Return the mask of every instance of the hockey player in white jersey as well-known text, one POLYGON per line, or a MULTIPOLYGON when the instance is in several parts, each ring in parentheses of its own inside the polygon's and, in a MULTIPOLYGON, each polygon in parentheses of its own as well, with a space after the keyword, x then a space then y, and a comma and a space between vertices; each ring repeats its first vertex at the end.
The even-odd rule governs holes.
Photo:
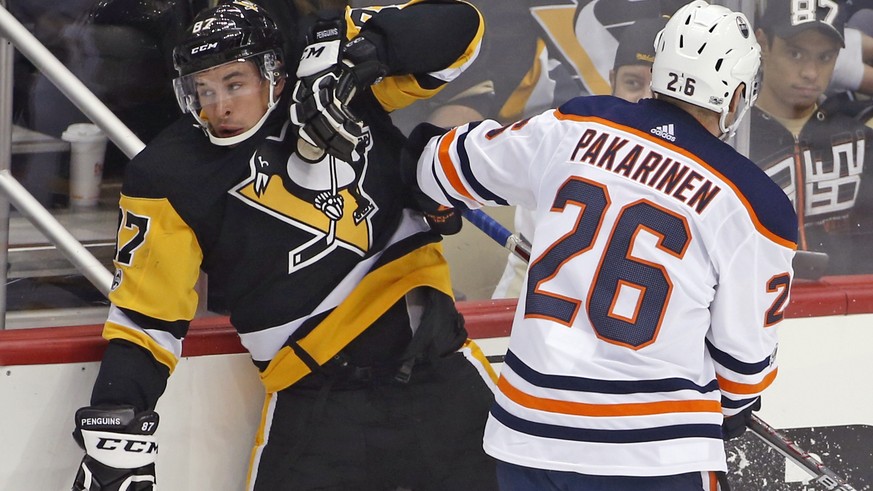
POLYGON ((492 205, 519 205, 535 210, 536 228, 527 282, 522 290, 495 402, 489 416, 484 442, 486 451, 498 459, 501 490, 716 490, 718 474, 727 471, 723 440, 741 434, 751 411, 760 407, 760 394, 776 377, 777 326, 788 303, 797 230, 795 213, 785 194, 753 163, 725 143, 756 98, 760 50, 745 15, 699 0, 682 7, 656 37, 652 87, 656 98, 633 103, 609 96, 581 97, 532 118, 502 127, 492 120, 466 124, 447 131, 423 124, 416 129, 407 149, 407 175, 435 204, 464 209, 492 205))

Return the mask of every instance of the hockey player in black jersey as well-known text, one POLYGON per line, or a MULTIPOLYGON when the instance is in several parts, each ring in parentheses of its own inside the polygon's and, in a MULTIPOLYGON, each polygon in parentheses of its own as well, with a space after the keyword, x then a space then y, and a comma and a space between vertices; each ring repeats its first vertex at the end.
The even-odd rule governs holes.
POLYGON ((759 100, 751 112, 749 156, 790 196, 798 215, 799 249, 824 252, 830 255, 826 274, 853 274, 873 272, 869 251, 873 242, 873 129, 841 111, 837 100, 823 100, 823 95, 830 81, 843 40, 843 6, 836 2, 801 3, 784 0, 770 0, 758 24, 757 37, 762 49, 763 80, 759 100))
POLYGON ((347 490, 485 490, 497 488, 493 462, 480 447, 492 394, 493 371, 467 334, 453 301, 448 268, 434 232, 422 212, 416 210, 402 184, 398 159, 405 137, 390 123, 389 112, 436 93, 474 61, 484 28, 476 8, 463 2, 436 0, 319 15, 302 25, 306 45, 295 77, 282 51, 282 37, 270 17, 255 3, 237 0, 200 12, 174 52, 176 96, 186 115, 158 136, 128 164, 122 190, 110 312, 102 335, 109 341, 88 406, 76 412, 74 436, 86 451, 73 490, 153 490, 159 418, 154 409, 181 355, 182 343, 200 300, 194 287, 201 272, 207 273, 209 310, 228 313, 267 390, 246 489, 258 491, 324 489, 347 490))

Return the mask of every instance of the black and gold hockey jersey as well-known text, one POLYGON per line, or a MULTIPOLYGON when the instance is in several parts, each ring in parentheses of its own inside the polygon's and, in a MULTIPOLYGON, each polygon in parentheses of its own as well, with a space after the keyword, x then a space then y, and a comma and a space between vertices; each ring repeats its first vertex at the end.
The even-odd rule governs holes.
POLYGON ((328 156, 313 164, 295 155, 297 133, 287 118, 293 79, 286 86, 280 103, 256 135, 234 147, 213 146, 190 117, 182 118, 159 135, 128 165, 121 195, 115 276, 110 297, 112 304, 103 336, 110 340, 91 403, 127 403, 140 408, 153 407, 180 356, 182 341, 199 303, 195 287, 201 270, 207 274, 210 310, 226 312, 256 364, 269 392, 290 386, 374 325, 402 326, 401 333, 370 336, 387 354, 412 335, 406 310, 394 309, 414 287, 426 286, 452 295, 447 265, 438 246, 439 236, 430 230, 420 214, 410 208, 397 161, 405 137, 392 125, 388 112, 435 93, 474 60, 484 28, 475 9, 466 4, 414 0, 404 5, 346 11, 349 39, 364 29, 376 29, 388 45, 390 76, 355 98, 350 109, 364 122, 367 147, 362 160, 350 163, 328 156))

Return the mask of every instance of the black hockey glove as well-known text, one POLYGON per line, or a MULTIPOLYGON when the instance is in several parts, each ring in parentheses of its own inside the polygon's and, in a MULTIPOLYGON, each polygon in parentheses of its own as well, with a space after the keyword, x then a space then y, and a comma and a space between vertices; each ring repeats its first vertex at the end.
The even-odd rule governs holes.
POLYGON ((722 427, 723 439, 727 441, 741 436, 745 431, 752 416, 752 412, 760 409, 761 405, 760 396, 753 404, 747 407, 742 411, 732 416, 724 418, 722 427))
POLYGON ((401 172, 403 180, 411 190, 415 208, 421 211, 432 230, 442 235, 452 235, 457 233, 461 230, 463 222, 461 211, 454 208, 447 207, 433 200, 419 189, 416 176, 418 160, 425 147, 432 137, 444 135, 448 130, 428 123, 421 123, 412 130, 406 143, 401 153, 401 172))
POLYGON ((377 34, 361 35, 345 44, 345 19, 321 19, 315 23, 307 39, 308 44, 304 50, 297 71, 297 80, 292 97, 294 101, 290 108, 290 116, 293 123, 298 126, 298 135, 302 141, 298 143, 298 153, 307 160, 319 161, 325 152, 344 161, 353 162, 360 159, 366 142, 363 133, 363 123, 349 110, 348 106, 357 93, 373 84, 387 74, 388 68, 379 59, 379 49, 377 44, 382 42, 377 34))
POLYGON ((136 413, 132 406, 117 406, 113 407, 85 407, 78 410, 75 417, 76 428, 73 433, 73 437, 86 453, 81 463, 72 487, 72 491, 153 491, 155 487, 155 463, 158 447, 154 433, 157 428, 159 419, 158 414, 152 411, 136 413))

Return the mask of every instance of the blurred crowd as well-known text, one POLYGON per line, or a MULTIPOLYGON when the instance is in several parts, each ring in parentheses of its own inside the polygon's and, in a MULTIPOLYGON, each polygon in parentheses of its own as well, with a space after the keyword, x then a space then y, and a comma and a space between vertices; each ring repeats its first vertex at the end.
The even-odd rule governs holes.
MULTIPOLYGON (((810 23, 794 26, 785 0, 759 0, 750 14, 763 54, 760 96, 750 120, 750 158, 766 170, 794 202, 800 221, 801 249, 828 253, 828 274, 873 273, 873 255, 868 254, 873 236, 873 73, 873 0, 818 2, 810 23)), ((612 94, 632 100, 647 96, 645 50, 620 45, 627 34, 650 32, 633 23, 667 17, 686 2, 677 0, 472 0, 486 19, 486 32, 482 50, 473 66, 434 98, 394 113, 395 123, 405 131, 424 120, 444 127, 489 117, 508 123, 539 113, 579 94, 612 94), (624 65, 643 67, 642 75, 616 75, 624 65)), ((180 115, 170 86, 174 74, 169 54, 182 29, 211 0, 71 0, 59 3, 42 0, 9 0, 7 9, 65 64, 145 143, 180 115)), ((56 137, 70 124, 88 119, 20 54, 15 54, 13 123, 56 137)), ((343 6, 343 0, 260 0, 288 33, 303 16, 321 8, 343 6)), ((111 144, 104 169, 106 178, 121 177, 127 158, 111 144)), ((518 287, 504 282, 494 296, 516 296, 518 287)), ((300 48, 289 35, 287 60, 296 60, 300 48)), ((517 210, 516 231, 525 233, 525 210, 517 210)), ((391 3, 351 0, 350 7, 359 8, 391 3)), ((43 200, 50 206, 64 205, 50 190, 43 200)), ((26 175, 28 163, 18 160, 12 171, 26 175)), ((515 274, 509 264, 504 280, 515 274)), ((636 44, 645 46, 648 40, 637 37, 636 44)), ((60 162, 55 172, 65 172, 60 162)), ((39 187, 31 178, 28 186, 39 187)))

